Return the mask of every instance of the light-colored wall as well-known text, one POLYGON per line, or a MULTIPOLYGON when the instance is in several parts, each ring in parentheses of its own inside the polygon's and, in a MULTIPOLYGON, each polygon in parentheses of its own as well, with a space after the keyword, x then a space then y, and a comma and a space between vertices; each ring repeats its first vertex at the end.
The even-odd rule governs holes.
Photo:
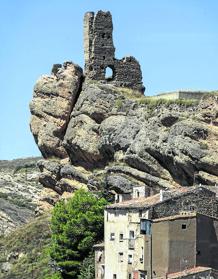
POLYGON ((179 92, 173 92, 171 93, 164 93, 159 95, 153 96, 151 97, 157 99, 161 99, 174 100, 179 99, 179 92))
POLYGON ((145 186, 134 186, 132 190, 132 198, 135 199, 139 198, 140 197, 147 197, 148 195, 145 191, 145 186))
POLYGON ((154 96, 152 96, 152 98, 159 99, 173 100, 182 99, 192 99, 199 100, 203 98, 204 96, 209 94, 209 92, 193 91, 180 91, 176 92, 173 92, 165 93, 154 96))
POLYGON ((142 212, 142 216, 139 215, 139 211, 115 210, 109 209, 105 211, 105 274, 105 279, 113 279, 113 274, 117 274, 117 279, 125 279, 129 278, 129 273, 131 273, 135 270, 144 269, 145 257, 149 256, 145 246, 144 236, 140 234, 140 218, 144 218, 148 217, 148 211, 142 212), (129 231, 134 231, 135 237, 135 249, 129 249, 128 243, 129 237, 129 231), (133 264, 128 264, 128 255, 133 255, 133 264), (142 246, 144 250, 144 259, 143 263, 139 262, 142 255, 141 250, 142 246), (118 256, 121 251, 123 254, 123 262, 119 262, 118 256), (121 232, 124 236, 124 239, 121 243, 119 240, 119 235, 121 232), (115 232, 115 240, 110 240, 110 234, 115 232))

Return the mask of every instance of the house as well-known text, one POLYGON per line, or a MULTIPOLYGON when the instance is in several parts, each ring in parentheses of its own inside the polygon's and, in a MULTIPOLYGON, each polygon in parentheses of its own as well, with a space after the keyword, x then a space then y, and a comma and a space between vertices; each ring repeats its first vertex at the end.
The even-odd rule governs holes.
POLYGON ((100 270, 100 266, 104 266, 104 272, 97 278, 114 279, 170 278, 173 274, 191 269, 194 277, 193 268, 198 267, 197 272, 202 268, 201 272, 205 272, 204 267, 208 270, 218 269, 218 243, 217 239, 218 229, 218 218, 217 201, 215 193, 203 187, 195 187, 183 188, 167 191, 162 191, 158 194, 148 197, 141 197, 113 204, 106 207, 105 212, 105 224, 104 247, 101 251, 104 256, 104 263, 100 262, 96 258, 96 270, 100 270))

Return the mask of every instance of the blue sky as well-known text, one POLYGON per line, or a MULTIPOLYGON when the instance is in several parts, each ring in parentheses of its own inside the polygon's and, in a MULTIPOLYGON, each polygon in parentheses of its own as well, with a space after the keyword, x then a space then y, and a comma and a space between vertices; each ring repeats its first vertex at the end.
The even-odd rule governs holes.
POLYGON ((30 117, 28 105, 32 97, 33 86, 38 77, 43 74, 49 74, 53 64, 70 60, 83 66, 83 16, 86 11, 110 10, 113 16, 114 30, 114 39, 117 59, 131 54, 139 60, 142 68, 144 84, 146 88, 146 94, 151 95, 166 91, 172 91, 178 89, 194 89, 209 90, 218 89, 218 21, 217 17, 218 11, 218 1, 214 0, 137 0, 133 1, 123 0, 39 0, 35 1, 19 0, 0 0, 0 36, 1 40, 0 55, 0 82, 1 106, 0 113, 1 125, 0 148, 0 159, 11 159, 21 157, 34 156, 40 154, 29 130, 29 121, 30 117))

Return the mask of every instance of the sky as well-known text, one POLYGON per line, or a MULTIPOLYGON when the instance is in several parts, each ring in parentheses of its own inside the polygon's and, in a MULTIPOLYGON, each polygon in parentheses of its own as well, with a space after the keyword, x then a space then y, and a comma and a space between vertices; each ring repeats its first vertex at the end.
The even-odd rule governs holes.
POLYGON ((212 0, 90 0, 0 0, 0 39, 1 43, 0 50, 0 119, 1 123, 0 136, 0 160, 40 155, 29 128, 30 115, 29 110, 29 103, 32 97, 34 84, 41 74, 49 74, 53 64, 71 60, 83 67, 83 16, 86 11, 108 10, 112 13, 114 29, 113 35, 117 58, 121 58, 127 55, 134 55, 141 64, 143 76, 143 81, 146 88, 145 95, 152 95, 163 92, 181 89, 204 90, 218 90, 218 0, 212 0))

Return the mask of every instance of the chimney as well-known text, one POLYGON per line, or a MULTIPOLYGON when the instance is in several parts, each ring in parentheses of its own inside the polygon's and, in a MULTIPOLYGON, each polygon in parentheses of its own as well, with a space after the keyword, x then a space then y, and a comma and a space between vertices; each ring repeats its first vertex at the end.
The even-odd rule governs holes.
POLYGON ((172 197, 171 192, 169 191, 164 190, 160 190, 160 201, 163 201, 168 199, 172 197))

